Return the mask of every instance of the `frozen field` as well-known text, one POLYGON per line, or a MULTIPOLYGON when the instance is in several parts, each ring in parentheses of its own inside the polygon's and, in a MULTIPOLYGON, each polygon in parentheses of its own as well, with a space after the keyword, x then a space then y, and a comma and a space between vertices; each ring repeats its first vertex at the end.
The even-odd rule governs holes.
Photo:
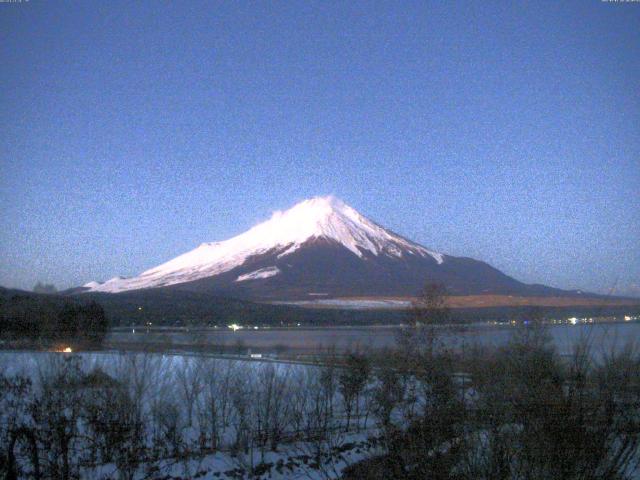
MULTIPOLYGON (((0 394, 0 452, 10 443, 11 431, 34 430, 40 438, 39 452, 41 467, 49 470, 49 478, 64 478, 64 469, 70 469, 71 478, 189 478, 218 479, 249 478, 247 472, 263 472, 250 478, 337 478, 341 469, 375 450, 367 439, 372 421, 359 414, 352 414, 346 429, 342 402, 337 391, 337 372, 333 369, 328 376, 317 367, 286 364, 237 361, 191 356, 133 353, 126 354, 100 353, 71 354, 4 351, 0 353, 0 371, 4 378, 26 377, 33 383, 25 388, 17 381, 3 385, 0 394)), ((21 437, 15 450, 23 478, 34 478, 28 440, 21 437)))
MULTIPOLYGON (((518 377, 519 364, 529 373, 530 361, 512 355, 527 350, 511 350, 495 366, 489 354, 484 369, 470 374, 447 368, 444 363, 432 372, 428 361, 422 374, 404 370, 401 363, 389 366, 387 360, 363 370, 358 362, 345 369, 334 365, 317 366, 221 359, 205 356, 144 353, 68 353, 0 352, 0 450, 12 450, 19 471, 18 478, 155 479, 338 479, 344 470, 360 461, 389 451, 389 440, 412 424, 429 432, 434 424, 441 430, 426 447, 418 442, 419 452, 442 452, 454 444, 463 444, 467 455, 454 457, 461 468, 481 469, 491 445, 526 445, 530 434, 539 435, 538 446, 551 442, 548 430, 528 427, 550 419, 573 425, 571 412, 590 407, 588 403, 571 405, 591 390, 588 385, 575 396, 564 386, 574 388, 572 375, 552 385, 518 377), (511 416, 494 415, 516 408, 511 382, 523 382, 515 391, 526 390, 538 402, 559 398, 531 417, 522 417, 517 429, 510 428, 511 416), (449 431, 448 426, 455 421, 463 429, 449 431), (484 425, 488 420, 497 422, 489 432, 484 425), (511 362, 512 373, 499 372, 511 362), (475 424, 473 420, 479 412, 484 416, 475 424), (33 449, 30 439, 37 439, 33 449)), ((556 327, 552 333, 557 344, 569 349, 582 336, 589 336, 596 352, 620 349, 637 332, 637 324, 589 327, 556 327)), ((606 422, 599 422, 610 430, 603 431, 599 462, 618 457, 621 444, 631 463, 622 466, 629 479, 634 478, 636 446, 606 422)), ((599 385, 621 386, 620 380, 634 378, 623 373, 639 361, 622 356, 589 377, 603 380, 599 385)), ((475 331, 479 338, 490 334, 492 342, 504 343, 508 329, 475 331)), ((628 407, 621 404, 613 419, 621 419, 639 405, 631 402, 628 407)), ((611 389, 613 399, 626 398, 631 391, 621 387, 622 396, 611 389)), ((527 404, 518 415, 530 412, 527 404)), ((567 371, 560 367, 557 376, 567 371)))

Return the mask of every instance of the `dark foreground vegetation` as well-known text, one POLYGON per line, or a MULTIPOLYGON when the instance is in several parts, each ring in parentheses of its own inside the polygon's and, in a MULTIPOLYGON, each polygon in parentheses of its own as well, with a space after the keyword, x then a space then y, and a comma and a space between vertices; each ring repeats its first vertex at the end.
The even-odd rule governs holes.
MULTIPOLYGON (((391 358, 386 367, 379 371, 376 399, 382 412, 380 438, 384 446, 383 453, 347 468, 345 479, 382 479, 391 478, 424 479, 632 479, 637 466, 640 441, 640 357, 633 347, 595 359, 587 338, 569 358, 559 358, 543 328, 534 325, 522 328, 505 347, 493 350, 477 349, 459 357, 428 348, 404 350, 391 358), (415 379, 418 391, 411 392, 405 387, 415 379), (398 409, 404 412, 399 417, 393 415, 398 409), (418 400, 407 402, 413 395, 418 400)), ((428 334, 422 345, 432 345, 428 334)))
POLYGON ((58 344, 77 345, 88 348, 100 345, 109 328, 109 323, 103 307, 94 301, 79 302, 69 298, 54 295, 10 293, 0 295, 0 340, 16 346, 37 344, 46 347, 58 344))
POLYGON ((273 474, 315 478, 380 479, 602 479, 631 479, 637 466, 640 437, 640 354, 632 347, 596 356, 587 335, 569 358, 559 358, 543 326, 535 321, 517 331, 507 346, 496 349, 472 349, 459 353, 448 352, 439 342, 438 330, 417 322, 398 339, 398 349, 370 355, 359 353, 329 357, 318 367, 223 361, 200 356, 191 358, 144 354, 113 355, 101 363, 86 357, 46 354, 32 373, 0 375, 0 478, 196 478, 246 478, 267 478, 273 474), (206 461, 216 455, 226 455, 225 469, 206 461), (178 475, 169 473, 178 465, 184 470, 178 475))
MULTIPOLYGON (((306 477, 311 478, 378 479, 527 480, 531 479, 620 480, 636 478, 640 441, 640 353, 633 344, 606 353, 593 348, 588 329, 570 356, 559 356, 547 331, 543 310, 532 311, 505 346, 450 349, 442 339, 443 325, 453 323, 441 289, 431 285, 419 299, 393 350, 326 355, 316 366, 221 360, 202 355, 171 357, 156 353, 90 354, 86 355, 4 353, 0 375, 0 479, 53 479, 102 478, 125 479, 306 477)), ((59 296, 43 295, 2 299, 3 335, 52 341, 80 338, 98 344, 106 328, 106 315, 97 303, 69 303, 59 296)))

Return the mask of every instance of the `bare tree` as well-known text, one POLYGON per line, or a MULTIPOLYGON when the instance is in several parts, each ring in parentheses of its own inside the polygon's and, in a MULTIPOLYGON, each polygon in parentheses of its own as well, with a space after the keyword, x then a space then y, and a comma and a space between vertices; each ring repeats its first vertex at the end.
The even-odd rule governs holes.
POLYGON ((79 421, 81 410, 83 391, 81 387, 82 372, 79 357, 73 356, 60 359, 56 358, 49 365, 49 369, 40 369, 40 393, 36 398, 33 408, 32 415, 38 435, 39 442, 46 453, 43 458, 45 475, 66 480, 79 475, 78 457, 74 453, 79 450, 79 421))
POLYGON ((175 457, 181 454, 183 444, 183 439, 181 434, 180 413, 177 405, 170 400, 162 399, 154 403, 151 413, 154 424, 154 444, 162 456, 168 456, 175 457))
POLYGON ((221 382, 221 375, 219 374, 218 361, 210 358, 200 357, 197 361, 201 363, 199 368, 202 373, 202 391, 198 398, 196 406, 199 430, 199 441, 202 450, 213 452, 219 447, 221 429, 222 429, 221 398, 219 386, 221 382))
POLYGON ((414 359, 420 356, 433 354, 437 348, 442 346, 439 343, 439 334, 443 326, 448 325, 451 321, 451 315, 447 303, 447 291, 441 284, 427 283, 420 293, 414 300, 408 316, 407 324, 398 332, 397 341, 399 349, 407 359, 414 359))
POLYGON ((368 358, 362 354, 350 353, 346 358, 344 367, 338 377, 339 389, 343 399, 344 408, 346 413, 346 423, 345 430, 349 430, 353 410, 355 409, 356 423, 359 429, 360 397, 369 380, 371 367, 368 358))
POLYGON ((174 369, 175 381, 182 397, 184 407, 186 411, 186 422, 188 427, 193 426, 193 413, 198 398, 204 387, 202 381, 202 363, 187 357, 182 357, 179 362, 176 362, 174 369))
POLYGON ((290 367, 277 366, 272 363, 268 363, 261 368, 258 373, 258 389, 257 398, 263 400, 258 405, 257 411, 260 417, 264 419, 262 423, 262 427, 265 437, 269 439, 271 450, 276 450, 290 422, 290 406, 288 399, 290 393, 289 376, 290 367))
POLYGON ((8 479, 18 478, 20 474, 26 475, 31 474, 34 478, 39 479, 41 475, 40 470, 40 461, 36 433, 34 426, 29 420, 34 400, 34 391, 32 381, 28 377, 18 376, 10 378, 0 374, 0 475, 8 479), (25 456, 20 455, 24 450, 25 456))
POLYGON ((290 380, 293 386, 290 395, 289 399, 291 411, 291 426, 294 440, 300 439, 304 428, 311 402, 310 398, 312 390, 313 380, 310 368, 293 369, 290 380))
POLYGON ((252 445, 251 437, 252 435, 253 417, 252 406, 253 404, 251 378, 246 368, 238 369, 236 376, 233 379, 231 386, 230 393, 231 400, 234 408, 233 425, 235 432, 235 440, 233 446, 233 452, 236 453, 242 451, 249 454, 249 449, 252 445))

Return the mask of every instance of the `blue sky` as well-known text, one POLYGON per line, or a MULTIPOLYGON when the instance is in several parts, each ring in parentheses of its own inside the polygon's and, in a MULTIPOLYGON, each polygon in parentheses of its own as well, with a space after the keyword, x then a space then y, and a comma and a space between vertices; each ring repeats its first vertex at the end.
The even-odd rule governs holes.
POLYGON ((562 287, 606 291, 615 285, 625 292, 640 280, 640 4, 592 1, 514 2, 51 2, 0 3, 0 285, 30 288, 39 280, 66 287, 119 275, 132 275, 203 243, 228 238, 309 196, 334 194, 374 220, 422 244, 447 253, 483 259, 519 279, 562 287))

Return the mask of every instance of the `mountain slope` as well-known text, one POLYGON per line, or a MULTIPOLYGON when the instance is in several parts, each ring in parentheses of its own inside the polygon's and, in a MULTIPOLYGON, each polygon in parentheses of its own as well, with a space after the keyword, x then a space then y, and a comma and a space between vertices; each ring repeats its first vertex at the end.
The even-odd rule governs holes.
POLYGON ((103 283, 91 282, 82 287, 83 291, 113 293, 152 288, 169 288, 262 300, 273 300, 346 296, 415 295, 427 280, 444 284, 452 294, 473 294, 554 295, 571 293, 547 287, 523 284, 485 263, 468 258, 454 257, 430 250, 381 227, 341 201, 332 197, 317 197, 300 203, 285 212, 277 212, 268 220, 237 236, 223 242, 205 243, 193 250, 131 278, 117 277, 103 283))

